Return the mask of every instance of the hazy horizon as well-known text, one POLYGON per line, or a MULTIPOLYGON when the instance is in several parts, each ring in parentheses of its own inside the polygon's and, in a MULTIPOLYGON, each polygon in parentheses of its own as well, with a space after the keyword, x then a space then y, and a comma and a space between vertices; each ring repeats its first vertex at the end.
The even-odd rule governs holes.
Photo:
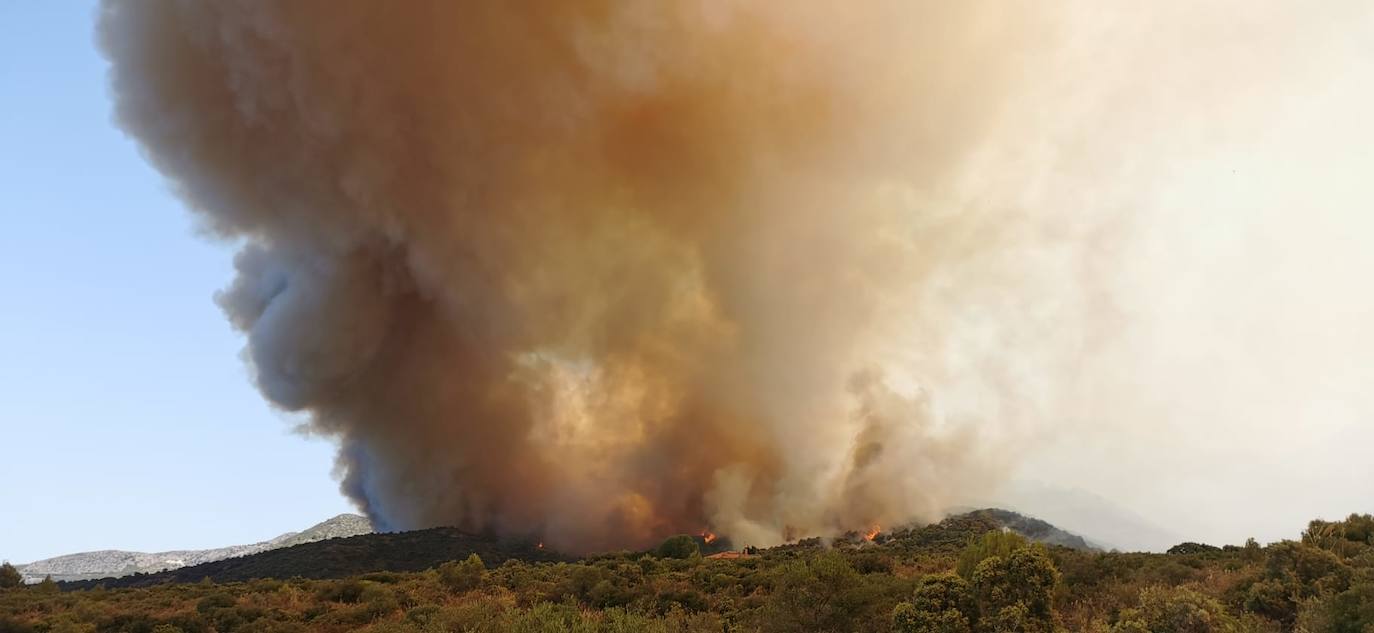
MULTIPOLYGON (((1006 97, 1006 110, 986 113, 974 146, 965 147, 914 122, 908 126, 956 149, 926 157, 932 182, 880 191, 881 209, 859 217, 931 234, 915 258, 893 258, 916 280, 911 304, 853 298, 853 314, 804 315, 829 348, 818 358, 850 361, 860 347, 889 371, 867 406, 894 437, 912 410, 922 432, 882 474, 919 460, 927 469, 896 491, 846 482, 863 503, 833 502, 815 516, 795 509, 818 485, 779 474, 808 463, 795 457, 870 428, 811 422, 778 449, 731 426, 706 437, 727 437, 791 501, 732 510, 689 508, 673 519, 725 521, 769 535, 782 533, 757 516, 832 528, 841 510, 875 521, 968 503, 1003 503, 1091 538, 1135 538, 1116 547, 1159 547, 1165 536, 1216 544, 1296 538, 1309 520, 1374 511, 1374 331, 1374 216, 1370 216, 1374 97, 1367 8, 1340 2, 1304 10, 1275 8, 1234 16, 1222 8, 1153 16, 1163 40, 1147 46, 1149 27, 1102 26, 1096 14, 1063 10, 1065 23, 1082 29, 1045 57, 988 52, 989 66, 1044 74, 986 94, 1006 97), (1214 37, 1176 26, 1185 23, 1227 32, 1214 37), (1094 54, 1113 33, 1120 44, 1094 54)), ((340 478, 372 467, 380 479, 344 482, 347 491, 402 528, 458 515, 452 499, 405 503, 392 492, 407 475, 443 493, 443 456, 425 454, 431 469, 395 473, 373 462, 400 463, 427 441, 385 441, 351 412, 387 408, 372 402, 317 402, 318 393, 276 386, 248 364, 274 359, 271 336, 238 332, 252 308, 237 294, 254 252, 250 238, 210 238, 208 211, 197 217, 150 161, 180 154, 175 138, 141 146, 116 125, 107 62, 95 45, 95 1, 0 6, 0 74, 5 80, 0 156, 8 230, 0 238, 1 330, 7 355, 0 365, 0 507, 16 519, 0 524, 0 559, 21 563, 82 551, 203 549, 259 541, 359 508, 340 489, 340 478), (359 445, 391 456, 358 458, 359 445)), ((779 247, 777 233, 759 231, 774 268, 733 288, 746 325, 769 335, 761 353, 711 352, 701 362, 732 361, 741 377, 790 370, 793 310, 748 304, 788 266, 824 278, 821 267, 779 247)), ((636 377, 614 392, 703 390, 701 409, 733 421, 741 410, 824 418, 831 403, 777 404, 832 375, 773 381, 766 396, 737 394, 734 383, 702 387, 704 373, 667 354, 629 367, 662 369, 666 386, 636 377)), ((573 385, 630 345, 598 330, 567 332, 542 322, 530 326, 561 380, 573 385)), ((547 248, 532 248, 515 262, 541 283, 600 285, 600 268, 548 280, 547 248)), ((572 512, 547 514, 541 497, 499 520, 594 532, 572 512)), ((498 317, 569 308, 567 299, 532 282, 498 317)), ((691 464, 711 481, 701 496, 714 502, 735 472, 722 456, 705 454, 691 464)), ((406 262, 433 276, 407 272, 436 287, 474 290, 449 261, 406 262)), ((217 231, 295 235, 297 225, 260 227, 216 209, 217 231)), ((682 270, 649 252, 637 269, 651 290, 682 270)), ((674 345, 725 329, 692 312, 687 335, 664 335, 674 345)), ((690 270, 707 280, 738 265, 733 251, 690 270)), ((889 151, 832 140, 837 163, 889 151)), ((570 459, 527 476, 543 483, 581 467, 570 459)), ((579 416, 633 407, 595 409, 550 380, 579 416)), ((677 195, 660 174, 635 174, 654 195, 677 195)), ((757 140, 702 116, 692 128, 757 140)), ((444 253, 472 243, 434 240, 415 252, 444 253)), ((847 224, 807 224, 821 244, 847 224)), ((952 96, 926 114, 965 116, 952 96)), ((739 185, 759 200, 777 196, 773 185, 739 185)), ((729 101, 709 115, 760 113, 729 101)), ((621 454, 588 442, 574 456, 621 454)), ((846 290, 852 278, 818 281, 827 292, 846 290)), ((855 239, 834 250, 860 253, 873 244, 855 239)), ((846 184, 813 190, 818 199, 849 191, 846 184)), ((590 322, 609 309, 598 303, 577 314, 590 322)), ((965 85, 921 66, 912 75, 965 85)), ((636 327, 645 311, 626 309, 618 316, 636 327)), ((376 230, 359 220, 336 235, 376 230)), ((402 368, 438 366, 418 354, 402 368)), ((875 89, 883 107, 906 102, 875 89)), ((811 306, 800 290, 787 306, 811 306)), ((669 253, 693 249, 664 239, 669 253)), ((519 481, 486 484, 496 492, 519 481)))

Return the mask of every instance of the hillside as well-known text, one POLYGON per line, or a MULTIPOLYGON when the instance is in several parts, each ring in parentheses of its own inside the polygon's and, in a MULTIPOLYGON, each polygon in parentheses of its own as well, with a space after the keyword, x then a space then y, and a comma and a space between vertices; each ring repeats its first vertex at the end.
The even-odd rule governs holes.
POLYGON ((999 507, 1019 511, 1024 510, 1059 527, 1088 537, 1091 544, 1101 549, 1162 552, 1171 546, 1189 539, 1175 529, 1167 528, 1111 499, 1079 488, 1064 488, 1033 482, 1018 482, 1005 491, 998 499, 978 504, 982 507, 999 507))
MULTIPOLYGON (((476 554, 492 565, 513 559, 531 562, 572 560, 529 541, 470 534, 449 527, 397 533, 377 533, 277 547, 230 558, 153 573, 143 573, 69 583, 70 587, 141 587, 167 583, 198 582, 207 577, 218 583, 265 578, 339 578, 380 571, 418 571, 476 554)), ((1091 549, 1084 539, 1039 520, 1001 509, 983 509, 947 518, 937 524, 882 534, 875 540, 899 546, 911 539, 920 548, 948 546, 957 549, 982 533, 1005 528, 1038 542, 1084 550, 1091 549)), ((718 552, 728 547, 724 538, 708 546, 697 539, 704 552, 718 552)), ((807 539, 794 546, 807 547, 818 539, 807 539)))
POLYGON ((998 510, 981 510, 948 517, 939 523, 876 534, 849 534, 831 539, 812 538, 769 549, 750 548, 729 557, 700 557, 701 538, 674 536, 652 551, 606 553, 569 562, 530 544, 441 529, 320 541, 187 569, 101 582, 0 589, 0 631, 11 633, 58 631, 194 632, 235 631, 423 633, 442 631, 524 632, 787 633, 794 631, 925 633, 1079 632, 1102 633, 1365 633, 1374 630, 1374 515, 1352 515, 1344 521, 1312 521, 1298 540, 1238 546, 1183 543, 1164 553, 1106 552, 1030 543, 1010 525, 1059 541, 1067 537, 1031 518, 998 510))
POLYGON ((309 542, 227 559, 153 573, 65 583, 69 588, 88 588, 100 585, 107 587, 143 587, 169 583, 193 583, 208 578, 215 582, 232 582, 263 578, 338 578, 380 571, 400 572, 425 570, 451 560, 462 559, 475 553, 494 565, 513 558, 530 562, 572 560, 570 558, 540 547, 535 542, 469 534, 452 528, 436 528, 426 530, 392 533, 374 533, 309 542))
POLYGON ((281 548, 328 539, 371 533, 373 528, 366 518, 353 514, 342 514, 298 532, 289 532, 268 540, 255 543, 200 550, 176 550, 150 553, 115 550, 105 550, 70 554, 33 562, 18 568, 28 582, 35 582, 49 576, 58 581, 72 581, 153 573, 165 570, 195 566, 216 561, 250 555, 281 548))
POLYGON ((1005 509, 989 508, 971 512, 964 516, 986 518, 999 526, 1008 529, 1036 542, 1080 550, 1099 550, 1083 537, 1059 528, 1045 521, 1005 509))

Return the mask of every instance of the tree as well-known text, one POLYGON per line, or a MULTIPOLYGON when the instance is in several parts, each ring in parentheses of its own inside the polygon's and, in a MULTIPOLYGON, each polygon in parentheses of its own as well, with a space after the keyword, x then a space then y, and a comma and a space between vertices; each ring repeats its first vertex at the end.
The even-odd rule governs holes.
POLYGON ((466 592, 478 588, 484 579, 486 571, 483 560, 474 552, 462 562, 450 561, 440 566, 438 571, 441 583, 452 592, 466 592))
POLYGON ((1344 536, 1348 541, 1370 545, 1374 545, 1374 515, 1351 514, 1344 522, 1344 536))
POLYGON ((694 538, 690 535, 680 534, 665 539, 656 550, 656 555, 660 558, 686 559, 700 554, 699 546, 694 538))
POLYGON ((1330 630, 1334 633, 1365 633, 1374 630, 1374 582, 1357 585, 1331 599, 1328 612, 1330 630))
POLYGON ((887 617, 887 611, 878 612, 873 608, 878 598, 866 577, 859 575, 843 555, 834 551, 827 551, 809 559, 796 561, 774 570, 769 598, 763 609, 763 631, 833 631, 870 630, 877 624, 865 620, 871 614, 880 620, 887 617))
POLYGON ((1187 588, 1157 586, 1144 589, 1140 595, 1140 605, 1136 608, 1126 609, 1122 611, 1117 623, 1111 628, 1111 633, 1234 633, 1241 630, 1240 624, 1226 613, 1222 605, 1212 598, 1187 588))
POLYGON ((0 589, 18 587, 23 584, 23 578, 19 571, 14 566, 7 562, 0 565, 0 589))
POLYGON ((914 595, 912 601, 899 603, 893 610, 893 627, 902 633, 968 633, 971 629, 972 602, 967 581, 956 574, 947 573, 923 578, 914 595))
POLYGON ((58 593, 60 590, 55 582, 50 575, 46 575, 36 586, 36 591, 45 594, 51 594, 58 593))
MULTIPOLYGON (((1292 627, 1303 602, 1346 591, 1352 578, 1352 570, 1333 553, 1309 544, 1286 541, 1267 547, 1267 559, 1263 576, 1246 590, 1244 600, 1246 610, 1279 621, 1287 627, 1292 627)), ((1318 525, 1318 529, 1308 528, 1311 533, 1327 530, 1318 525)))
POLYGON ((984 533, 977 541, 970 544, 961 552, 956 565, 956 571, 958 575, 966 580, 971 580, 974 570, 982 561, 994 556, 1005 558, 1009 557, 1012 552, 1028 545, 1027 540, 1018 534, 1007 530, 995 530, 984 533))
POLYGON ((985 631, 1018 631, 1029 633, 1053 631, 1053 591, 1059 580, 1059 573, 1043 548, 1029 546, 1013 551, 1008 557, 994 556, 984 560, 974 569, 972 585, 979 613, 979 629, 985 631))

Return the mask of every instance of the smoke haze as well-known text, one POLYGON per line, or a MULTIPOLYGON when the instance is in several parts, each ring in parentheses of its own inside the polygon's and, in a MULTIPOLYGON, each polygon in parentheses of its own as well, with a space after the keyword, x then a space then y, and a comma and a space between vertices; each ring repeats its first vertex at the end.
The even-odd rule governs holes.
MULTIPOLYGON (((342 490, 384 529, 445 525, 537 536, 573 552, 646 545, 669 534, 710 528, 748 545, 938 517, 944 508, 1022 478, 1090 483, 1141 508, 1180 518, 1229 494, 1254 502, 1253 469, 1297 458, 1289 434, 1370 441, 1374 338, 1364 330, 1374 304, 1358 271, 1370 270, 1367 167, 1371 14, 1361 3, 1260 7, 1240 2, 1151 4, 1146 15, 1116 14, 1096 3, 903 2, 758 4, 728 0, 619 3, 146 2, 106 0, 98 34, 111 63, 117 117, 215 237, 238 242, 237 277, 216 299, 248 340, 245 356, 266 399, 307 416, 307 431, 337 439, 342 490), (1212 497, 1160 490, 1199 480, 1212 497)), ((1357 479, 1316 496, 1349 512, 1374 492, 1357 479)), ((1243 525, 1207 515, 1202 531, 1243 525)))

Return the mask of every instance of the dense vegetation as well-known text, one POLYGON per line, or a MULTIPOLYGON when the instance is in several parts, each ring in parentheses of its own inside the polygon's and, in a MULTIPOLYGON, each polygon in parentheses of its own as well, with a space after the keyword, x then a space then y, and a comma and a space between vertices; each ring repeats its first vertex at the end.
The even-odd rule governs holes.
POLYGON ((236 582, 169 583, 150 587, 67 590, 53 583, 0 590, 0 633, 27 631, 227 632, 344 631, 397 632, 694 631, 886 631, 936 633, 1008 631, 1088 631, 1104 633, 1194 633, 1260 631, 1374 633, 1374 516, 1356 514, 1341 522, 1312 521, 1300 540, 1219 548, 1190 542, 1163 554, 1110 553, 1039 544, 1007 531, 988 513, 972 513, 929 526, 879 535, 872 543, 856 534, 825 544, 815 538, 733 559, 705 559, 698 550, 700 539, 676 537, 650 552, 605 554, 574 562, 531 562, 514 557, 490 566, 476 553, 417 572, 374 572, 341 579, 276 578, 236 582))

